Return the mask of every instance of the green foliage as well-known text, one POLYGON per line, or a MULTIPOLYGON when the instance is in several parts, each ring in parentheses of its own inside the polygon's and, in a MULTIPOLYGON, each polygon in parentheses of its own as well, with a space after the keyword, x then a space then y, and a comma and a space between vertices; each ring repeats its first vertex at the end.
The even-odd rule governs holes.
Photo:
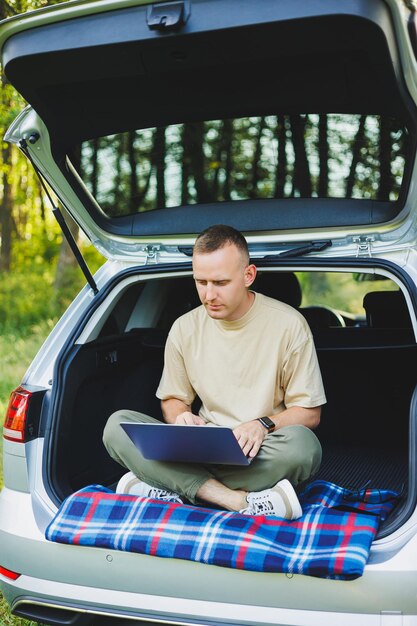
POLYGON ((398 289, 398 287, 393 281, 384 279, 384 277, 373 275, 373 282, 368 280, 362 281, 357 281, 357 275, 353 273, 332 272, 297 272, 296 274, 301 286, 303 297, 302 306, 325 306, 356 315, 365 315, 363 304, 363 299, 366 293, 376 290, 381 291, 398 289))
MULTIPOLYGON (((76 265, 69 265, 64 268, 60 289, 55 288, 56 257, 53 262, 44 261, 34 242, 33 259, 28 253, 26 257, 22 249, 21 255, 23 260, 20 264, 14 261, 15 266, 11 272, 4 273, 0 272, 0 334, 16 334, 20 336, 26 336, 32 333, 34 327, 45 322, 58 319, 63 313, 86 282, 80 268, 76 265)), ((91 270, 95 272, 104 260, 91 245, 87 254, 84 250, 84 255, 91 270)))
POLYGON ((46 320, 32 328, 31 332, 22 334, 15 332, 0 335, 0 424, 6 411, 11 391, 19 385, 25 371, 33 359, 45 339, 52 329, 54 322, 53 320, 46 320))
POLYGON ((7 333, 16 332, 20 334, 27 334, 30 328, 44 319, 56 318, 59 312, 58 307, 58 302, 53 290, 53 277, 50 271, 46 270, 38 272, 34 271, 30 272, 16 271, 6 276, 0 274, 0 333, 7 333))
POLYGON ((20 618, 14 617, 10 614, 8 607, 5 601, 0 594, 0 626, 39 626, 39 624, 35 624, 35 622, 25 620, 20 618))

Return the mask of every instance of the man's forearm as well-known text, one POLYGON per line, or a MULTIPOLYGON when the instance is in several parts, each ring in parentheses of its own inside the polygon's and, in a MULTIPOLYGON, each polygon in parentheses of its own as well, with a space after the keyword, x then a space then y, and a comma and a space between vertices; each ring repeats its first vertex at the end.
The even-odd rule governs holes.
POLYGON ((276 430, 285 426, 300 424, 314 430, 320 424, 321 407, 307 408, 296 406, 289 408, 276 415, 268 416, 273 420, 276 425, 276 430))
MULTIPOLYGON (((312 429, 318 426, 320 421, 321 407, 307 408, 295 406, 274 415, 267 415, 275 423, 275 431, 283 427, 293 425, 302 425, 312 429)), ((233 431, 245 455, 255 457, 269 431, 259 422, 259 418, 250 421, 241 423, 240 425, 233 429, 233 431)))
POLYGON ((175 398, 169 398, 161 401, 161 406, 162 412, 165 422, 170 423, 175 423, 177 416, 184 412, 191 410, 191 407, 180 400, 175 398))

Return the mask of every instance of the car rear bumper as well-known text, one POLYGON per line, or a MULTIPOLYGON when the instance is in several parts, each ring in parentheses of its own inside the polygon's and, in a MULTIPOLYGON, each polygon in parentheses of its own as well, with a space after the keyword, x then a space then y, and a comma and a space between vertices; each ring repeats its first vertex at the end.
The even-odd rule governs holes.
POLYGON ((0 574, 0 589, 14 612, 52 624, 79 624, 78 616, 93 614, 123 617, 151 622, 183 624, 214 624, 319 626, 385 626, 417 626, 417 538, 414 534, 400 551, 383 560, 382 553, 368 565, 363 576, 353 581, 328 580, 301 575, 287 576, 283 574, 251 572, 209 565, 178 559, 170 559, 93 547, 70 546, 47 541, 33 511, 33 495, 6 489, 0 495, 0 566, 21 574, 14 582, 0 574), (397 616, 405 621, 393 621, 397 616))
POLYGON ((138 620, 148 623, 174 624, 188 626, 195 624, 201 625, 234 624, 302 626, 364 626, 417 626, 417 615, 404 615, 399 611, 381 611, 372 614, 310 610, 285 609, 219 602, 194 600, 115 591, 54 582, 23 576, 19 582, 19 587, 13 583, 3 583, 3 591, 14 613, 23 617, 57 625, 81 626, 89 615, 108 616, 130 620, 138 620))

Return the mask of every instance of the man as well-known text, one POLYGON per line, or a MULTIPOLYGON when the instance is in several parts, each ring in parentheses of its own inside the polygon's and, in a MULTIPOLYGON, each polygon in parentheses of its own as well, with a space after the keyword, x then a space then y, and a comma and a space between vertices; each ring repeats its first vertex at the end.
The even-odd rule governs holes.
POLYGON ((128 410, 118 411, 109 418, 104 434, 104 442, 111 456, 131 471, 120 480, 117 491, 181 502, 184 497, 194 503, 207 502, 227 510, 253 514, 275 515, 294 520, 303 513, 293 486, 307 479, 319 469, 322 448, 312 430, 320 423, 321 406, 326 402, 311 332, 304 318, 290 306, 249 290, 256 277, 256 267, 250 263, 246 239, 230 226, 217 225, 209 228, 197 238, 193 252, 193 275, 202 305, 182 316, 173 324, 166 343, 164 370, 156 395, 160 398, 164 420, 171 424, 222 425, 232 429, 244 453, 253 459, 249 466, 200 466, 195 464, 167 463, 145 460, 121 428, 120 421, 155 422, 154 418, 128 410), (203 403, 198 415, 192 414, 191 405, 197 395, 203 403))

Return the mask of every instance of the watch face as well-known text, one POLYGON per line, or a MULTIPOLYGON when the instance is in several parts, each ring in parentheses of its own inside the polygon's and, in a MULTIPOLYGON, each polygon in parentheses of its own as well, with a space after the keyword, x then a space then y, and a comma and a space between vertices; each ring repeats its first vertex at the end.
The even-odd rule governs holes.
POLYGON ((276 428, 274 423, 270 418, 265 416, 266 417, 259 418, 259 420, 268 430, 276 428))

